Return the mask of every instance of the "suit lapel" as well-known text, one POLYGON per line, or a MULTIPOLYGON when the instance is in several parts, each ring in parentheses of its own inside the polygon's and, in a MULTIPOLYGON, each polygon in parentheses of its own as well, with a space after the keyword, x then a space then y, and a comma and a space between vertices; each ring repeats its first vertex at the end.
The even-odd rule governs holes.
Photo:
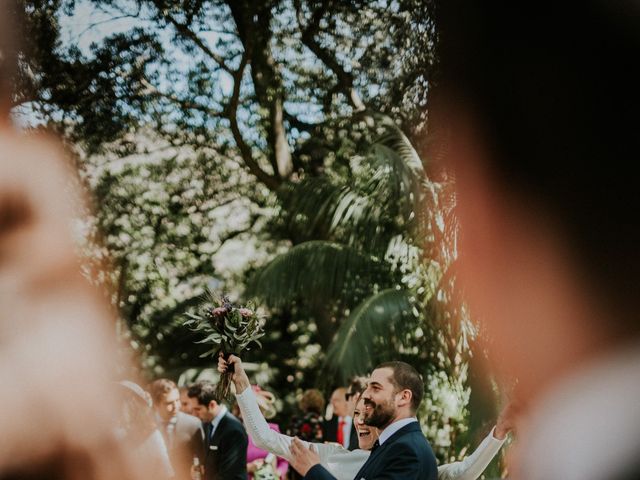
POLYGON ((374 471, 380 457, 383 453, 386 450, 390 447, 392 443, 402 436, 414 432, 421 432, 420 427, 418 422, 413 422, 403 427, 386 440, 383 444, 373 450, 371 454, 365 463, 358 472, 354 480, 358 480, 362 478, 367 478, 370 471, 374 471))

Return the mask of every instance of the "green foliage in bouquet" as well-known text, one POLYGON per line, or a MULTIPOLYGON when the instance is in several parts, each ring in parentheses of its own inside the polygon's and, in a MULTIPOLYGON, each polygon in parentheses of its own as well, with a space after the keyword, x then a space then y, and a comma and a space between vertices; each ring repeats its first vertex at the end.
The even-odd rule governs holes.
MULTIPOLYGON (((221 354, 227 358, 231 354, 239 355, 242 351, 250 349, 251 344, 256 343, 259 347, 263 347, 258 339, 265 335, 263 328, 263 323, 254 309, 249 306, 239 306, 234 304, 225 296, 219 297, 208 291, 204 304, 200 306, 196 313, 187 313, 188 318, 184 325, 204 334, 204 338, 196 343, 213 345, 211 349, 201 355, 201 357, 210 356, 215 359, 221 354)), ((222 374, 217 389, 217 393, 220 400, 228 398, 230 391, 232 370, 226 373, 222 374)))

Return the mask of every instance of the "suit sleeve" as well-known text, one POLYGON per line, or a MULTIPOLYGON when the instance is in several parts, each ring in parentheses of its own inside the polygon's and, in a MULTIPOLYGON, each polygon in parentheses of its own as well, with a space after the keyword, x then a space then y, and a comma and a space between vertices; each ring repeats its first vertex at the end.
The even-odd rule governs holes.
POLYGON ((247 458, 248 438, 246 433, 240 428, 235 428, 228 432, 221 441, 221 445, 226 445, 224 452, 220 452, 218 468, 218 478, 226 480, 247 480, 247 469, 246 471, 247 458))

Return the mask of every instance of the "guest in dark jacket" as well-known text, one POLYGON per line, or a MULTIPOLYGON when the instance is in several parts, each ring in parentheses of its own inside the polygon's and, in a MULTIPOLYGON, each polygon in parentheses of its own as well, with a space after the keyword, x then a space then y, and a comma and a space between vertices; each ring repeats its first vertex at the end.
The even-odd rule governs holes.
POLYGON ((228 411, 226 406, 220 403, 215 394, 215 386, 208 382, 199 382, 190 387, 188 393, 194 413, 202 420, 205 436, 205 460, 204 464, 205 480, 247 480, 246 462, 247 458, 248 436, 241 422, 228 411))

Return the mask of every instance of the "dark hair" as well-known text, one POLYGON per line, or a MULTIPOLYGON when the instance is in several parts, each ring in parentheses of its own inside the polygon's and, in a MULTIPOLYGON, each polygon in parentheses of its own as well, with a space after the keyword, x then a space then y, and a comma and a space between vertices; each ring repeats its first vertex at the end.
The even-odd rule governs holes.
POLYGON ((392 373, 390 380, 397 391, 407 389, 412 392, 411 410, 415 414, 421 402, 424 395, 424 384, 421 376, 415 368, 405 362, 397 361, 393 361, 380 364, 374 370, 385 368, 392 369, 392 373))
POLYGON ((176 384, 172 381, 168 379, 161 378, 154 381, 150 384, 149 389, 150 394, 154 405, 158 403, 162 400, 162 397, 168 394, 172 391, 177 388, 176 384))
POLYGON ((194 384, 190 386, 187 392, 187 396, 191 398, 197 398, 199 404, 201 405, 208 406, 211 401, 215 401, 218 402, 218 398, 215 392, 215 385, 210 382, 205 381, 201 381, 194 384))
POLYGON ((640 275, 638 214, 640 197, 633 172, 640 147, 637 117, 640 104, 640 72, 635 65, 640 57, 640 7, 634 2, 610 2, 606 0, 587 0, 577 3, 547 1, 523 4, 518 2, 443 0, 438 9, 440 76, 435 97, 461 106, 471 117, 489 151, 485 158, 492 173, 559 227, 586 279, 599 291, 605 291, 609 305, 621 308, 614 316, 632 327, 633 319, 624 316, 631 312, 640 275))
POLYGON ((351 379, 347 387, 347 395, 354 395, 359 396, 366 388, 367 381, 366 377, 356 376, 351 379))

